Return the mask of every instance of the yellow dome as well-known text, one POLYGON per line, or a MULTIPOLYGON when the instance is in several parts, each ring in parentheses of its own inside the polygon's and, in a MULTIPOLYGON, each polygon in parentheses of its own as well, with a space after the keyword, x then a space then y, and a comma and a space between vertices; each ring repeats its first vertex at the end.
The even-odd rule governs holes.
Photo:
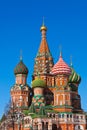
POLYGON ((44 30, 47 31, 47 30, 46 26, 42 25, 40 29, 40 31, 44 30))

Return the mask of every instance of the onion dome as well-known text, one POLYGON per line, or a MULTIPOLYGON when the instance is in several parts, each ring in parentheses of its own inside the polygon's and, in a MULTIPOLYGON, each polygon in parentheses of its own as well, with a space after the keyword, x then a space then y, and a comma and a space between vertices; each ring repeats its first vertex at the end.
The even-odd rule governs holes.
POLYGON ((42 25, 40 29, 40 31, 44 30, 47 31, 47 30, 46 26, 42 25))
POLYGON ((38 87, 42 87, 42 88, 46 87, 46 85, 45 81, 39 78, 36 79, 32 81, 32 86, 33 88, 38 87))
POLYGON ((71 69, 64 61, 60 53, 60 57, 58 61, 53 67, 51 73, 54 75, 70 75, 71 73, 71 69))
POLYGON ((77 74, 74 69, 72 65, 71 67, 71 71, 72 71, 70 76, 69 79, 69 83, 75 83, 79 84, 81 82, 81 78, 80 75, 77 74))
POLYGON ((27 76, 28 72, 28 69, 25 65, 21 59, 20 61, 17 65, 14 70, 14 73, 15 75, 20 74, 26 74, 27 76))

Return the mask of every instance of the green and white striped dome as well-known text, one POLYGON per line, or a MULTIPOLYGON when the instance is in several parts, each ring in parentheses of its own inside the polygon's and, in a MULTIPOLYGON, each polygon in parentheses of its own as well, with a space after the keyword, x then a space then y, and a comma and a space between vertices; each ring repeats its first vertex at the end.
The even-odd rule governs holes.
POLYGON ((71 67, 71 75, 69 77, 69 83, 74 83, 79 84, 81 82, 81 78, 80 75, 77 74, 72 66, 71 67))

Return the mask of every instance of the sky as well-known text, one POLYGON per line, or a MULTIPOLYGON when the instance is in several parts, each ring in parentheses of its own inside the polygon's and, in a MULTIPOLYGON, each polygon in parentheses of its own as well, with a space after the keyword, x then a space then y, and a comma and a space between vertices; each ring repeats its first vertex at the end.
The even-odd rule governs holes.
POLYGON ((44 17, 45 24, 47 27, 47 41, 51 52, 54 59, 54 63, 58 62, 59 54, 59 47, 61 44, 62 48, 62 52, 64 61, 69 65, 70 65, 70 57, 72 54, 72 59, 74 68, 79 75, 81 75, 82 80, 79 86, 79 93, 81 96, 81 101, 82 107, 86 112, 87 110, 87 6, 87 2, 83 0, 23 0, 16 0, 9 0, 7 1, 4 0, 0 1, 0 118, 5 111, 6 105, 9 101, 10 97, 10 92, 11 86, 13 86, 15 82, 14 69, 18 62, 19 62, 20 56, 20 50, 22 50, 23 56, 23 60, 29 70, 28 78, 27 81, 30 86, 31 84, 31 76, 33 72, 34 60, 36 56, 40 43, 41 39, 41 35, 40 28, 42 24, 43 19, 43 15, 44 17))

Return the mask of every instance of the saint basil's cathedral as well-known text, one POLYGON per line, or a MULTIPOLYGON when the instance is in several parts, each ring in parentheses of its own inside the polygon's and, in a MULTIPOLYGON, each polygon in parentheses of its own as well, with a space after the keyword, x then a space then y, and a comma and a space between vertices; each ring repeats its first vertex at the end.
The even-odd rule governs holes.
POLYGON ((86 114, 85 113, 81 107, 81 100, 80 96, 78 92, 78 88, 81 81, 81 78, 79 74, 77 74, 72 64, 69 66, 64 60, 61 52, 58 60, 56 64, 54 64, 53 58, 50 51, 46 38, 46 34, 47 30, 46 26, 43 24, 40 29, 42 37, 41 38, 41 43, 34 62, 34 71, 33 71, 31 87, 27 84, 27 81, 28 69, 21 58, 14 70, 15 78, 15 83, 11 88, 11 92, 10 90, 12 104, 14 104, 14 113, 17 113, 18 111, 23 114, 23 119, 19 118, 20 114, 17 115, 19 115, 16 121, 12 122, 15 123, 7 129, 5 130, 86 130, 87 124, 86 118, 86 114))

